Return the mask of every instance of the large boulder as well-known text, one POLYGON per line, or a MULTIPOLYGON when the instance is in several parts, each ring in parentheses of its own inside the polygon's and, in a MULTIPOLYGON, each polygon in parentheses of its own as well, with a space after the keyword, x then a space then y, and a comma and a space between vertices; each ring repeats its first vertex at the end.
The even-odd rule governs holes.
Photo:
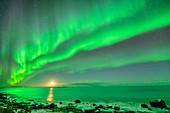
POLYGON ((150 105, 153 107, 163 108, 167 108, 166 104, 165 103, 162 99, 158 99, 156 100, 150 101, 150 105))

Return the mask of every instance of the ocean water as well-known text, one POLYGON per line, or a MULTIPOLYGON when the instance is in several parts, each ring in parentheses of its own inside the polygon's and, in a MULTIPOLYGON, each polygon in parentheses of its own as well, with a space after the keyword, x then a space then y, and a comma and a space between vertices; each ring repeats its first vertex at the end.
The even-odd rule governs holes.
POLYGON ((61 88, 57 88, 37 87, 29 87, 9 88, 4 88, 0 89, 0 93, 1 92, 9 94, 12 94, 18 97, 22 98, 26 98, 38 100, 43 101, 73 101, 77 99, 79 99, 86 102, 149 102, 150 100, 162 98, 168 105, 170 102, 170 86, 116 86, 114 87, 75 87, 61 88))

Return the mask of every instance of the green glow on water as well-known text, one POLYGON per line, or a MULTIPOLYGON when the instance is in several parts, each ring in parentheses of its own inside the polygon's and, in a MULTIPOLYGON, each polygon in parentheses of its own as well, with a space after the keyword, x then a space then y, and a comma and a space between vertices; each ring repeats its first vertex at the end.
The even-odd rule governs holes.
MULTIPOLYGON (((26 13, 24 17, 11 8, 8 24, 4 30, 3 35, 10 40, 17 40, 13 49, 13 53, 12 54, 14 59, 17 64, 17 67, 12 68, 11 80, 10 78, 7 83, 13 84, 17 83, 24 79, 26 75, 34 73, 37 69, 41 69, 41 68, 49 63, 56 62, 70 58, 80 51, 89 51, 116 43, 133 37, 133 36, 141 34, 145 32, 166 26, 170 25, 170 6, 169 8, 170 2, 168 1, 161 2, 160 0, 130 0, 122 1, 124 0, 117 1, 110 0, 106 1, 100 1, 92 3, 88 3, 84 1, 76 1, 70 5, 69 1, 66 1, 59 3, 57 1, 47 2, 48 1, 41 2, 37 2, 37 7, 32 9, 30 7, 26 8, 23 8, 21 12, 26 13), (155 3, 160 4, 160 7, 156 7, 155 3), (17 19, 19 21, 13 21, 17 19)), ((167 53, 169 49, 165 49, 159 57, 154 54, 150 53, 143 55, 137 56, 126 61, 126 59, 107 64, 107 66, 103 63, 100 68, 107 67, 117 67, 129 64, 143 62, 157 61, 170 60, 170 55, 167 53)), ((66 64, 52 67, 49 68, 59 68, 66 64)), ((102 58, 98 57, 95 59, 96 63, 102 58)), ((86 65, 84 69, 88 69, 86 68, 90 65, 86 65)), ((86 64, 85 61, 81 63, 86 64)))
POLYGON ((66 88, 46 88, 42 87, 36 88, 37 87, 31 88, 33 87, 23 88, 5 88, 0 90, 0 92, 10 94, 12 94, 20 98, 26 98, 38 100, 57 101, 57 102, 68 101, 72 102, 77 99, 79 99, 83 102, 136 102, 147 102, 156 98, 160 98, 166 101, 167 103, 167 105, 169 105, 170 99, 170 95, 168 95, 170 90, 169 91, 170 87, 168 86, 118 86, 114 87, 78 87, 70 88, 72 87, 66 88), (159 95, 157 94, 158 92, 159 94, 159 95))

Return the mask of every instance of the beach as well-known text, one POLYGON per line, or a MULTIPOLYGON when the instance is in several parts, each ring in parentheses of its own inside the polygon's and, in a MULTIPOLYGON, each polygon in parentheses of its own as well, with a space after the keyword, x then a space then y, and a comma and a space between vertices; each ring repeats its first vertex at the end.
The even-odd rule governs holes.
MULTIPOLYGON (((135 113, 137 112, 142 113, 151 112, 151 113, 155 112, 162 113, 162 112, 169 113, 170 111, 168 106, 169 104, 168 99, 162 101, 166 102, 166 106, 163 106, 162 103, 157 102, 158 106, 157 107, 153 107, 150 102, 154 99, 153 97, 148 100, 147 99, 142 97, 144 101, 138 99, 134 101, 128 96, 129 97, 129 101, 126 99, 128 94, 118 95, 123 98, 122 99, 122 100, 118 99, 110 100, 114 97, 109 97, 107 90, 107 88, 101 89, 103 88, 98 88, 99 91, 99 89, 105 91, 105 93, 101 92, 102 93, 95 96, 91 93, 92 89, 96 89, 97 88, 79 88, 84 90, 88 93, 86 95, 84 91, 83 94, 87 96, 81 96, 82 94, 77 94, 76 92, 81 90, 79 90, 75 88, 26 88, 3 88, 5 89, 1 89, 0 104, 0 109, 2 113, 4 112, 5 113, 10 111, 12 113, 26 113, 24 112, 39 113, 53 112, 64 113, 96 113, 113 113, 111 112, 118 113, 135 113), (57 100, 55 93, 62 93, 60 92, 66 93, 68 94, 58 96, 57 100), (44 93, 39 90, 43 90, 45 91, 49 90, 49 92, 44 93), (35 90, 39 92, 38 94, 31 91, 35 90), (69 90, 72 90, 73 92, 69 94, 69 90), (27 93, 27 90, 30 90, 30 94, 27 93), (93 99, 88 95, 89 94, 92 95, 93 99), (47 98, 45 100, 43 96, 47 98), (46 97, 44 94, 46 94, 47 93, 46 97), (38 98, 38 95, 39 95, 40 98, 38 98), (21 94, 23 95, 25 96, 21 96, 21 94), (22 93, 25 92, 25 94, 22 93), (73 91, 76 90, 75 92, 73 91), (75 96, 72 95, 74 94, 75 96)), ((114 87, 110 89, 115 89, 115 91, 119 91, 117 90, 123 88, 114 87)), ((162 100, 159 98, 154 98, 158 101, 162 100)), ((94 93, 99 92, 96 90, 96 91, 92 93, 94 93)), ((132 87, 131 89, 135 88, 136 87, 132 87)), ((163 90, 159 87, 161 91, 163 90)), ((126 86, 124 90, 127 88, 126 86)), ((113 94, 110 95, 114 95, 114 92, 113 94)), ((165 86, 164 89, 166 89, 165 86)), ((130 92, 133 93, 133 91, 130 92)))

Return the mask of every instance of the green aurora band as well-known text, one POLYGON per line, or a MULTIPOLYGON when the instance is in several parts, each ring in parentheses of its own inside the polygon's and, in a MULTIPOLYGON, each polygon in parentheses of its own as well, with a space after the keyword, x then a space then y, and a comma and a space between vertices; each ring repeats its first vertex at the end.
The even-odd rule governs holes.
MULTIPOLYGON (((9 84, 13 85, 20 82, 27 76, 30 76, 26 78, 29 79, 37 74, 42 71, 54 69, 58 70, 69 65, 75 66, 77 71, 81 71, 89 69, 94 68, 117 67, 132 64, 146 62, 159 61, 170 60, 170 54, 167 54, 170 49, 164 49, 164 51, 160 51, 161 56, 157 57, 154 54, 150 53, 144 55, 140 54, 135 56, 135 58, 119 60, 115 60, 114 62, 110 62, 106 64, 105 61, 99 62, 102 57, 103 56, 90 59, 86 61, 74 60, 74 62, 69 63, 59 63, 45 69, 43 67, 49 63, 58 62, 69 59, 77 53, 81 51, 92 51, 99 48, 106 46, 112 45, 117 43, 128 39, 140 34, 163 27, 170 25, 170 1, 166 0, 162 1, 163 0, 111 0, 103 1, 105 0, 94 1, 76 0, 75 2, 71 1, 62 1, 64 2, 54 1, 48 2, 47 0, 41 1, 35 1, 36 7, 25 6, 24 8, 22 5, 22 1, 19 5, 20 9, 16 9, 16 7, 9 8, 9 17, 6 28, 4 28, 3 32, 3 36, 6 42, 2 47, 1 53, 4 58, 5 56, 5 52, 9 42, 15 40, 14 45, 12 52, 12 56, 17 64, 17 66, 13 66, 10 78, 8 81, 9 84), (88 64, 85 62, 89 62, 92 60, 95 62, 96 66, 92 65, 86 65, 82 68, 83 67, 76 67, 79 61, 83 64, 88 64)), ((114 59, 113 55, 106 59, 114 59)), ((12 1, 11 6, 16 5, 12 1)), ((74 73, 74 71, 69 71, 70 73, 74 73)), ((123 55, 121 52, 119 55, 123 55)))

